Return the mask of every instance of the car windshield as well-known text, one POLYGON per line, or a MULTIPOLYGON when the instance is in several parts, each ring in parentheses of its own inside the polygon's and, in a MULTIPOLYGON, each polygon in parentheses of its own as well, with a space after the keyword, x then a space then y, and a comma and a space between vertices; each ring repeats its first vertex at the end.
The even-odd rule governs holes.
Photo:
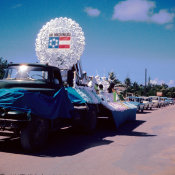
POLYGON ((153 100, 158 100, 158 97, 152 97, 153 100))
POLYGON ((139 98, 135 98, 136 103, 137 102, 140 102, 140 99, 139 98))
POLYGON ((43 69, 42 67, 36 67, 25 65, 21 65, 17 66, 9 66, 7 70, 6 71, 4 78, 4 79, 11 80, 28 80, 35 81, 33 80, 43 81, 47 81, 48 79, 48 71, 43 69))

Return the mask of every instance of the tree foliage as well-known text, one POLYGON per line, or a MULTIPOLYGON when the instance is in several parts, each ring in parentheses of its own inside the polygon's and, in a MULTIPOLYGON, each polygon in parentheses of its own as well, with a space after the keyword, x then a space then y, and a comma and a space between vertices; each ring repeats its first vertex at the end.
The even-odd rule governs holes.
POLYGON ((7 68, 8 63, 7 60, 6 60, 1 57, 0 58, 0 79, 2 79, 4 75, 4 71, 6 67, 7 68))
POLYGON ((132 86, 128 86, 126 90, 128 92, 126 93, 131 93, 135 95, 136 96, 156 96, 157 94, 157 92, 162 92, 162 94, 163 96, 175 98, 175 87, 168 87, 168 85, 164 84, 160 85, 156 85, 150 84, 147 86, 146 87, 142 85, 140 85, 136 82, 134 82, 134 83, 130 85, 132 86))
POLYGON ((110 83, 114 83, 115 85, 121 83, 116 77, 115 73, 113 72, 109 72, 108 74, 108 78, 110 82, 110 83))
MULTIPOLYGON (((170 87, 166 84, 165 83, 161 85, 155 84, 151 84, 149 79, 149 81, 148 86, 143 86, 142 84, 138 84, 137 82, 132 83, 131 79, 128 76, 124 81, 124 85, 126 86, 126 90, 122 93, 126 96, 128 94, 132 94, 136 96, 156 96, 157 94, 157 92, 162 92, 163 96, 175 98, 175 87, 170 87)), ((116 77, 114 73, 115 72, 111 72, 107 75, 109 75, 109 79, 116 84, 121 83, 116 77)))
POLYGON ((130 88, 131 86, 131 81, 129 77, 127 77, 124 81, 125 84, 127 88, 130 88))

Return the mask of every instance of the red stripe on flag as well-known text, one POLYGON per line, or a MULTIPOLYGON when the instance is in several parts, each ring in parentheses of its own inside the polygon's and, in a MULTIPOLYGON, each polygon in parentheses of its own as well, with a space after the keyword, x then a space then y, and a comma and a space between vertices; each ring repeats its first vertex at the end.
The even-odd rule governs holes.
POLYGON ((70 40, 70 39, 69 35, 68 37, 59 37, 59 40, 70 40))
POLYGON ((70 48, 70 45, 59 45, 59 48, 70 48))

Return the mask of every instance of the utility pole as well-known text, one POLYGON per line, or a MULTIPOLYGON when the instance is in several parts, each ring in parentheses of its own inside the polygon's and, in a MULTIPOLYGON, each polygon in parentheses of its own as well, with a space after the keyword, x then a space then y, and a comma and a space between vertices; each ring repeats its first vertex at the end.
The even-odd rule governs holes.
POLYGON ((147 85, 147 69, 145 69, 145 88, 147 85))
POLYGON ((151 77, 149 75, 148 82, 148 86, 150 86, 151 77))
POLYGON ((144 87, 145 91, 145 95, 146 97, 146 93, 147 81, 147 69, 145 67, 145 89, 144 87))

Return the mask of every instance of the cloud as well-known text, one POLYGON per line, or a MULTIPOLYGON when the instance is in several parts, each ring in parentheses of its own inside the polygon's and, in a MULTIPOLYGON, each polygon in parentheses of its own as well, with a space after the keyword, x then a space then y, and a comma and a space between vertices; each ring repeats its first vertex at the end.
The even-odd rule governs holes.
POLYGON ((174 14, 172 13, 170 13, 166 10, 160 10, 159 13, 154 14, 150 17, 150 21, 154 22, 158 24, 164 24, 173 22, 174 14))
POLYGON ((113 19, 117 19, 123 21, 147 21, 149 17, 149 13, 151 13, 151 10, 155 7, 155 3, 154 2, 150 2, 145 0, 125 0, 127 1, 122 1, 117 4, 114 8, 114 10, 113 19))
POLYGON ((21 4, 17 4, 11 7, 11 8, 15 9, 21 7, 23 5, 21 4))
POLYGON ((170 87, 174 86, 175 88, 175 81, 174 80, 170 80, 168 84, 170 87))
POLYGON ((100 10, 94 8, 88 7, 87 8, 86 7, 84 11, 90 16, 96 17, 100 15, 101 11, 100 13, 100 10))
POLYGON ((175 87, 175 80, 169 80, 169 82, 168 83, 164 82, 166 81, 160 80, 158 78, 154 78, 156 79, 150 80, 150 82, 151 84, 156 85, 161 85, 165 83, 166 84, 171 87, 175 87))
POLYGON ((165 83, 165 81, 161 80, 160 80, 157 78, 153 79, 155 80, 150 80, 150 83, 154 85, 161 85, 165 83))
POLYGON ((154 85, 158 84, 158 79, 153 79, 155 80, 150 80, 150 83, 154 85))
POLYGON ((144 0, 126 0, 120 2, 114 7, 114 11, 112 19, 116 20, 125 21, 129 21, 146 22, 150 22, 160 24, 167 24, 173 22, 174 16, 175 16, 174 13, 171 13, 166 10, 161 10, 157 13, 154 12, 155 7, 156 9, 156 4, 154 1, 144 0))

